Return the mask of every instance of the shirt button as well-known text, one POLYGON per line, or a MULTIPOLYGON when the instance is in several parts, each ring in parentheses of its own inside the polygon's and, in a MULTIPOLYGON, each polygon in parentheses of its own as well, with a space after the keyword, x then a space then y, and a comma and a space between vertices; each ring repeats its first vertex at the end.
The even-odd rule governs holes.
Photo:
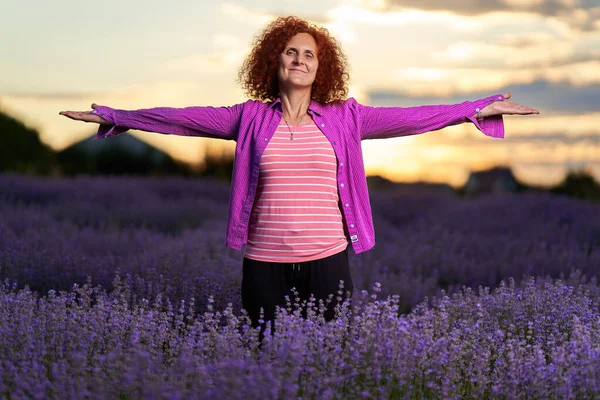
POLYGON ((346 202, 345 207, 349 207, 349 204, 347 203, 346 202))
POLYGON ((322 122, 321 127, 325 127, 325 124, 323 123, 322 122))
POLYGON ((340 166, 342 166, 343 168, 344 165, 342 161, 340 164, 340 166))
POLYGON ((342 182, 340 185, 343 189, 344 185, 342 182))
POLYGON ((267 140, 268 142, 268 138, 264 138, 265 143, 267 140))
POLYGON ((478 108, 476 108, 477 113, 479 111, 481 110, 478 108))
POLYGON ((350 227, 353 228, 354 228, 354 224, 351 224, 350 227))
POLYGON ((502 97, 498 97, 499 100, 502 100, 502 97))

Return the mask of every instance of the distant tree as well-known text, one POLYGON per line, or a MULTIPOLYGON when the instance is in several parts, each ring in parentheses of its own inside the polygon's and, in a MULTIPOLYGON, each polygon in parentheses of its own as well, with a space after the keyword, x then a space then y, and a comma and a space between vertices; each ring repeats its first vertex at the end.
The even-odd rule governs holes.
POLYGON ((560 184, 550 190, 553 193, 562 194, 583 199, 600 201, 600 185, 595 181, 591 172, 584 170, 571 170, 560 184))
POLYGON ((36 130, 26 127, 23 123, 8 115, 0 111, 0 148, 0 171, 8 171, 34 175, 54 175, 59 173, 54 151, 40 141, 38 132, 36 130))
POLYGON ((122 135, 103 141, 96 141, 89 137, 59 152, 55 151, 40 141, 38 132, 26 126, 20 121, 0 111, 0 172, 7 171, 33 175, 74 175, 81 174, 92 175, 117 174, 140 175, 159 175, 210 176, 230 181, 233 170, 233 155, 226 151, 209 151, 201 168, 195 168, 183 162, 174 159, 164 152, 131 135, 122 135))
POLYGON ((233 156, 224 151, 220 153, 207 152, 204 162, 204 166, 201 170, 201 175, 214 177, 219 179, 230 180, 233 172, 234 160, 233 156))
POLYGON ((57 154, 57 158, 60 164, 63 174, 68 175, 86 174, 91 175, 120 175, 124 174, 131 175, 188 175, 188 168, 182 162, 178 162, 168 155, 132 135, 122 135, 102 141, 96 141, 90 137, 71 146, 57 154))

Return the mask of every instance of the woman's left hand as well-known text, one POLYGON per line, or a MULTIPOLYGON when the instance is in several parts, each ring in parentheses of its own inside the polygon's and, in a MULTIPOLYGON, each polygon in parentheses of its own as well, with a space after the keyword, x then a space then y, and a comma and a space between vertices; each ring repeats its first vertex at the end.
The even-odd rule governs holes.
MULTIPOLYGON (((506 92, 508 93, 504 94, 505 100, 501 101, 496 101, 488 105, 481 110, 481 116, 485 118, 490 116, 506 114, 513 115, 520 115, 539 114, 539 111, 535 109, 517 104, 509 101, 508 100, 511 96, 510 92, 506 92)), ((477 119, 477 113, 472 117, 477 119)))

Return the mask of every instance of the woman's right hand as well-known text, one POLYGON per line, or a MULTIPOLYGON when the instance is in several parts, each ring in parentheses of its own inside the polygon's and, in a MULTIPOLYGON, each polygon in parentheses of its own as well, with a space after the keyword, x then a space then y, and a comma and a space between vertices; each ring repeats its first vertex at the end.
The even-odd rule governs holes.
MULTIPOLYGON (((59 115, 63 115, 71 119, 80 121, 96 123, 103 125, 111 125, 110 123, 98 115, 91 111, 63 111, 59 112, 59 115)), ((98 106, 94 103, 90 106, 94 109, 98 106)))

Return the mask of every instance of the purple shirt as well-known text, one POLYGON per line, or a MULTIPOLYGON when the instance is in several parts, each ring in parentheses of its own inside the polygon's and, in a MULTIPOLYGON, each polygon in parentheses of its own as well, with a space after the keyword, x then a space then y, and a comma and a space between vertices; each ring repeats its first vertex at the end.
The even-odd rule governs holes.
MULTIPOLYGON (((488 117, 479 121, 471 116, 492 102, 505 99, 499 94, 487 98, 450 105, 435 105, 404 108, 398 107, 375 107, 358 104, 354 98, 323 105, 313 100, 307 110, 332 145, 337 159, 337 183, 344 226, 356 254, 369 250, 375 245, 375 237, 360 140, 388 138, 418 134, 470 121, 488 137, 504 138, 504 128, 502 115, 488 117)), ((162 107, 130 111, 99 106, 93 111, 113 125, 100 125, 95 140, 120 134, 130 129, 169 134, 218 138, 237 141, 230 196, 226 243, 228 247, 239 250, 247 241, 249 219, 255 198, 261 156, 282 118, 281 100, 266 103, 254 100, 226 107, 197 106, 182 108, 162 107)))

